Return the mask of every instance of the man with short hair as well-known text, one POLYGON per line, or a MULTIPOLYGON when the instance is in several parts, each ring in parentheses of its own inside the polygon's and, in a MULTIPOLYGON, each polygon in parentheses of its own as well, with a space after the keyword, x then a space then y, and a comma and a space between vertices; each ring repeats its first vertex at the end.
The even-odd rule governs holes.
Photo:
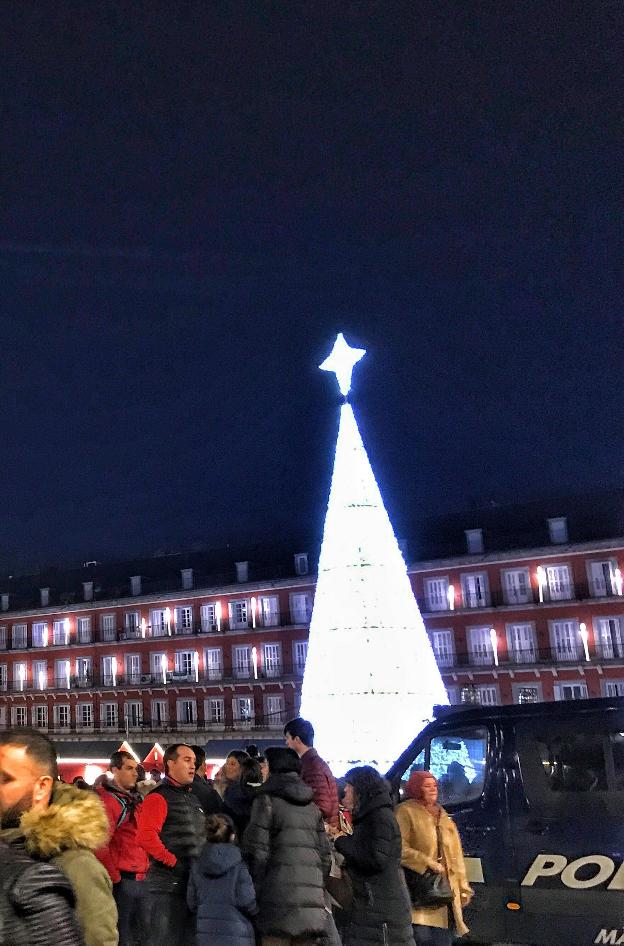
POLYGON ((143 800, 136 787, 138 775, 138 762, 128 751, 120 750, 111 754, 110 769, 113 777, 105 781, 97 790, 106 812, 110 827, 110 838, 108 844, 95 853, 105 866, 113 883, 113 889, 119 915, 119 946, 143 946, 148 934, 149 915, 149 901, 144 880, 148 865, 148 858, 143 848, 137 843, 138 809, 143 800))
POLYGON ((339 824, 339 806, 336 782, 327 764, 313 747, 314 739, 314 730, 310 721, 297 717, 287 722, 284 728, 284 733, 286 745, 294 750, 301 760, 301 778, 314 792, 314 801, 322 813, 325 823, 333 828, 337 828, 339 824))
POLYGON ((58 782, 56 752, 50 740, 38 731, 21 728, 0 732, 0 841, 19 851, 27 850, 38 861, 48 862, 62 871, 71 883, 76 902, 76 917, 83 934, 86 946, 118 946, 117 913, 110 877, 93 853, 107 841, 108 821, 99 798, 94 792, 81 790, 58 782))
POLYGON ((166 778, 146 796, 141 806, 138 822, 137 840, 149 856, 150 864, 146 877, 151 903, 150 941, 166 946, 188 946, 195 942, 194 916, 187 907, 186 894, 191 867, 205 841, 205 816, 198 799, 191 788, 195 775, 195 756, 191 746, 184 744, 175 744, 167 748, 163 757, 166 778))
POLYGON ((191 746, 195 756, 195 776, 191 787, 193 792, 197 797, 206 816, 213 814, 217 814, 223 812, 223 804, 220 795, 206 778, 206 754, 204 749, 198 745, 191 746))

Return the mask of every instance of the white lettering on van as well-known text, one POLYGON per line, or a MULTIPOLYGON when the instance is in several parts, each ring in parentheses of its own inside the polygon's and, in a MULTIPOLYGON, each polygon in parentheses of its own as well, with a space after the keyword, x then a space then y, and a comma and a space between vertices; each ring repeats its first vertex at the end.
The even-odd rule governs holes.
POLYGON ((624 943, 624 931, 620 932, 620 929, 608 929, 602 928, 593 942, 599 946, 622 946, 624 943))
POLYGON ((559 876, 562 884, 570 889, 587 889, 599 886, 606 883, 612 877, 611 883, 607 886, 606 890, 624 890, 624 863, 616 870, 616 865, 612 858, 599 854, 581 857, 568 863, 567 858, 562 855, 554 854, 541 854, 536 856, 521 883, 522 886, 533 886, 538 878, 551 878, 559 876), (590 878, 579 879, 577 875, 581 870, 590 865, 597 869, 590 878))

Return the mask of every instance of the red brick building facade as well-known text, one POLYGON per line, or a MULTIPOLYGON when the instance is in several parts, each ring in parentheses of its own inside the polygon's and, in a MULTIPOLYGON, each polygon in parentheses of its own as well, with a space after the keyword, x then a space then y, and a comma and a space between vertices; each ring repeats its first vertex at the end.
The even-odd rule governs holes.
MULTIPOLYGON (((144 742, 186 739, 197 743, 230 738, 276 740, 285 720, 298 713, 314 587, 304 552, 269 577, 259 578, 247 562, 236 563, 236 581, 211 581, 189 566, 190 556, 170 560, 166 579, 146 577, 150 566, 125 566, 125 575, 110 582, 104 568, 88 562, 85 569, 50 579, 50 587, 36 587, 37 605, 25 607, 23 584, 12 582, 0 601, 0 727, 32 725, 54 734, 54 739, 119 743, 120 733, 144 742)), ((451 701, 495 703, 592 697, 624 693, 624 539, 568 543, 565 519, 550 520, 551 544, 502 552, 484 552, 481 530, 468 531, 469 554, 412 564, 409 572, 451 701)))

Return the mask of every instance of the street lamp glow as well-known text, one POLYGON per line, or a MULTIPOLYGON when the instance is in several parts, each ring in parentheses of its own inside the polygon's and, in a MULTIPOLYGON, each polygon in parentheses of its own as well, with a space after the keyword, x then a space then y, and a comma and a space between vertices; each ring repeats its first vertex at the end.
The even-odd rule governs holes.
POLYGON ((193 657, 195 681, 197 684, 199 681, 199 655, 197 651, 195 651, 193 657))
POLYGON ((146 621, 145 617, 141 617, 141 637, 144 638, 146 637, 146 621))
POLYGON ((172 632, 171 629, 171 608, 167 607, 165 611, 165 616, 167 632, 170 637, 172 632))
POLYGON ((493 655, 494 661, 495 666, 499 667, 498 648, 498 640, 496 630, 492 627, 490 630, 490 638, 492 646, 493 655))
POLYGON ((588 631, 585 623, 583 621, 579 627, 579 631, 581 639, 583 644, 584 654, 586 662, 590 662, 590 658, 588 644, 588 631))
POLYGON ((65 644, 69 644, 70 628, 70 621, 68 617, 64 620, 65 642, 65 644))
POLYGON ((111 662, 111 666, 113 686, 117 686, 117 658, 113 655, 111 662))
POLYGON ((254 679, 258 679, 258 655, 257 648, 253 645, 251 652, 253 669, 254 675, 254 679))
POLYGON ((544 603, 544 593, 546 582, 546 577, 544 569, 542 566, 538 566, 536 570, 536 575, 538 583, 539 599, 540 603, 544 603))
POLYGON ((255 629, 256 627, 256 622, 257 600, 253 595, 250 602, 252 617, 252 628, 255 629))
POLYGON ((623 593, 623 582, 622 573, 620 568, 616 568, 614 574, 614 581, 617 595, 622 597, 623 593))
POLYGON ((454 585, 450 584, 447 590, 447 594, 448 610, 453 611, 455 607, 455 590, 454 585))
POLYGON ((215 605, 215 615, 217 627, 217 631, 220 632, 221 630, 222 608, 221 602, 217 601, 215 605))
POLYGON ((167 679, 167 657, 164 653, 161 657, 161 666, 163 681, 166 685, 167 679))

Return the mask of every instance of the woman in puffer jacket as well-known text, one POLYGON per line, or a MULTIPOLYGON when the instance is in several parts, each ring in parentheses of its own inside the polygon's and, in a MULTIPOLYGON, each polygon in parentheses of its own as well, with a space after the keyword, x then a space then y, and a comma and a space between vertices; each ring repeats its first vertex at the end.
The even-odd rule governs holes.
POLYGON ((409 896, 401 867, 401 838, 388 788, 379 773, 369 765, 351 769, 345 776, 344 806, 353 813, 353 834, 336 837, 335 848, 345 858, 347 871, 353 886, 353 898, 343 935, 343 946, 414 946, 412 931, 409 896))
POLYGON ((331 868, 331 852, 320 811, 313 802, 313 792, 300 778, 301 762, 294 750, 274 747, 266 751, 269 768, 269 778, 258 790, 253 803, 250 822, 243 837, 242 849, 254 882, 259 909, 257 924, 265 946, 289 946, 295 942, 300 946, 326 941, 329 919, 325 898, 325 881, 331 868))

